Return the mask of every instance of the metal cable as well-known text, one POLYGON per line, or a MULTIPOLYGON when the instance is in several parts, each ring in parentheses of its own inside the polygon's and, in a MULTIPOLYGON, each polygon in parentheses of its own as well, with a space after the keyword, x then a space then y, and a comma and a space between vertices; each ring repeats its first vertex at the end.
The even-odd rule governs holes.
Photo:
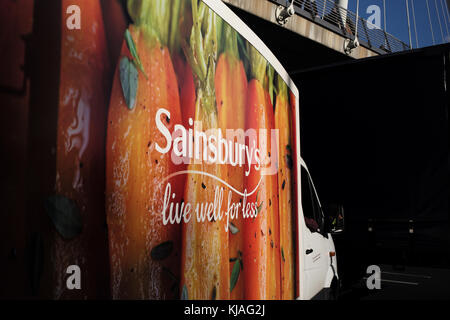
POLYGON ((409 41, 410 49, 412 49, 412 44, 411 31, 410 22, 409 5, 408 0, 405 0, 406 4, 407 21, 408 25, 409 41))
POLYGON ((435 5, 436 13, 437 15, 440 28, 440 30, 443 42, 445 42, 445 39, 444 38, 442 26, 439 14, 437 6, 437 0, 435 0, 435 5))
POLYGON ((449 3, 445 0, 441 0, 441 5, 443 9, 444 13, 445 12, 447 13, 443 15, 447 18, 448 18, 449 21, 448 22, 450 27, 450 18, 448 10, 449 10, 447 3, 449 3))
MULTIPOLYGON (((357 6, 356 21, 359 21, 359 0, 357 0, 357 6)), ((358 23, 356 23, 355 34, 355 40, 357 40, 358 32, 358 23)))
POLYGON ((414 0, 411 0, 412 7, 413 19, 414 27, 416 42, 416 48, 420 47, 419 46, 417 30, 416 23, 415 13, 414 0))
POLYGON ((446 17, 450 25, 450 16, 448 2, 444 0, 444 8, 446 8, 448 9, 443 11, 446 11, 446 17))
POLYGON ((447 21, 445 12, 444 7, 442 3, 442 0, 440 2, 441 4, 442 12, 446 29, 447 33, 448 38, 449 36, 449 31, 447 21))
POLYGON ((416 17, 416 11, 414 7, 414 0, 411 0, 411 5, 413 13, 414 30, 414 34, 416 35, 416 48, 420 47, 419 46, 419 36, 417 34, 416 17))
POLYGON ((430 12, 428 0, 426 0, 426 2, 428 14, 430 26, 430 28, 432 36, 433 45, 435 45, 435 39, 432 25, 430 12))

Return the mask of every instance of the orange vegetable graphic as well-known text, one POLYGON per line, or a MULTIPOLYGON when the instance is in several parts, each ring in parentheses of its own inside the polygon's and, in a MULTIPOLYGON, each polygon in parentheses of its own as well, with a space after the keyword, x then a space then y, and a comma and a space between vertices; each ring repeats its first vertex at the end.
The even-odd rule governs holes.
MULTIPOLYGON (((212 212, 212 204, 214 200, 216 187, 222 186, 212 178, 202 174, 188 173, 185 191, 185 200, 192 205, 190 222, 183 224, 182 243, 182 249, 181 299, 228 299, 230 294, 228 239, 228 232, 226 232, 226 219, 219 220, 211 214, 203 221, 197 221, 197 215, 207 212, 212 212)), ((195 121, 201 121, 202 125, 201 131, 218 128, 218 118, 214 85, 217 49, 216 16, 202 1, 192 0, 193 26, 189 44, 184 44, 185 53, 194 72, 196 89, 195 121)), ((217 177, 221 177, 221 166, 203 161, 199 164, 192 161, 187 169, 207 173, 217 177)))
POLYGON ((249 193, 258 186, 257 190, 246 200, 250 203, 256 203, 258 214, 256 219, 244 219, 244 251, 243 256, 245 288, 245 299, 279 299, 281 294, 280 281, 280 258, 277 183, 277 174, 262 175, 263 168, 271 165, 276 167, 276 155, 271 155, 272 145, 270 129, 274 128, 273 108, 270 99, 270 95, 264 88, 262 84, 265 78, 266 62, 265 58, 260 55, 255 48, 249 46, 251 61, 252 80, 250 80, 248 87, 246 123, 246 128, 256 130, 256 136, 250 137, 248 146, 253 146, 255 141, 257 146, 261 151, 261 158, 262 168, 258 171, 253 167, 245 181, 246 188, 249 193), (265 134, 261 135, 258 129, 268 129, 265 134), (262 147, 265 143, 266 148, 262 147))
MULTIPOLYGON (((220 55, 216 70, 215 84, 216 92, 216 101, 218 112, 219 127, 226 136, 226 129, 239 129, 242 131, 240 135, 230 137, 234 146, 235 141, 245 145, 244 129, 245 131, 245 115, 247 88, 247 79, 243 63, 239 58, 237 38, 237 33, 228 24, 224 24, 224 36, 226 40, 225 49, 224 53, 220 55)), ((237 219, 231 220, 229 234, 230 273, 231 275, 235 264, 241 264, 240 260, 243 249, 243 238, 242 234, 243 224, 242 214, 240 214, 237 219)), ((222 167, 221 178, 226 181, 237 190, 243 191, 244 181, 244 167, 228 165, 222 167)), ((236 284, 231 290, 231 299, 237 299, 239 300, 244 298, 244 286, 243 273, 239 271, 236 284)), ((242 203, 243 197, 233 192, 231 203, 242 203)), ((225 197, 227 200, 227 194, 230 190, 226 189, 225 197)))
MULTIPOLYGON (((125 36, 126 41, 123 45, 120 63, 115 74, 108 119, 106 170, 106 206, 108 223, 112 297, 116 299, 172 299, 178 297, 179 268, 180 264, 180 224, 163 225, 162 218, 164 195, 167 182, 163 179, 181 168, 173 163, 170 152, 165 154, 159 153, 155 145, 166 146, 166 140, 155 125, 157 111, 162 108, 170 112, 170 116, 165 114, 160 119, 171 133, 176 124, 181 124, 181 114, 177 81, 168 47, 169 40, 172 33, 178 31, 170 28, 170 16, 178 10, 179 1, 137 1, 129 0, 128 10, 135 24, 130 26, 125 36)), ((183 195, 184 181, 178 177, 170 181, 172 193, 176 195, 174 202, 180 202, 183 195)))
POLYGON ((9 169, 3 171, 0 186, 0 197, 2 205, 2 222, 0 226, 0 257, 7 257, 10 251, 14 259, 0 258, 2 278, 0 288, 0 299, 16 299, 24 296, 25 291, 29 288, 29 280, 26 276, 27 271, 26 256, 19 253, 25 252, 27 227, 26 222, 26 192, 30 187, 25 178, 27 169, 31 168, 27 164, 27 130, 28 123, 30 95, 28 75, 30 70, 29 57, 27 50, 30 46, 30 36, 24 37, 31 33, 33 28, 33 19, 34 1, 24 0, 26 1, 0 1, 0 45, 2 49, 0 53, 0 99, 1 103, 0 116, 0 152, 2 156, 2 166, 9 169))
MULTIPOLYGON (((297 214, 295 214, 298 210, 298 201, 292 201, 292 209, 294 213, 292 217, 293 238, 294 244, 293 242, 294 276, 293 283, 295 297, 299 297, 300 294, 299 289, 299 275, 300 269, 298 261, 299 261, 298 244, 299 238, 297 214)), ((296 178, 298 174, 298 165, 297 167, 298 159, 297 142, 295 138, 291 140, 292 175, 293 178, 291 182, 292 190, 292 199, 298 199, 297 189, 298 187, 296 178)), ((296 104, 297 102, 296 97, 293 92, 289 89, 289 114, 292 120, 298 118, 296 112, 298 106, 296 104)), ((297 137, 299 136, 296 131, 297 129, 295 121, 292 121, 290 129, 291 137, 297 137)))
POLYGON ((180 95, 180 101, 183 123, 183 124, 187 129, 189 126, 189 118, 194 119, 196 95, 195 90, 194 78, 192 69, 190 65, 186 60, 181 48, 181 43, 182 39, 187 39, 192 28, 192 21, 191 6, 187 0, 179 0, 179 8, 180 20, 172 19, 171 24, 174 29, 179 31, 173 32, 169 46, 172 56, 173 65, 177 76, 180 95))
POLYGON ((183 123, 186 129, 189 127, 189 118, 194 120, 195 108, 196 97, 194 79, 192 70, 188 62, 184 61, 178 54, 174 58, 177 64, 176 68, 179 81, 180 101, 183 123))
POLYGON ((44 286, 50 287, 52 299, 80 299, 106 297, 108 292, 107 238, 105 225, 104 204, 101 196, 104 189, 104 145, 106 121, 107 94, 109 86, 108 80, 110 73, 110 68, 101 8, 99 1, 83 0, 70 1, 63 0, 61 13, 62 21, 67 17, 65 9, 70 5, 75 4, 79 6, 83 13, 81 22, 84 27, 93 31, 82 33, 69 30, 63 22, 61 29, 61 52, 57 134, 56 145, 56 169, 55 194, 46 199, 45 208, 56 229, 47 249, 50 254, 50 267, 44 271, 51 270, 51 282, 43 281, 44 286), (77 264, 82 272, 82 290, 69 290, 66 285, 67 267, 77 264))
POLYGON ((110 57, 112 68, 114 70, 120 54, 122 46, 123 40, 123 33, 125 32, 128 23, 126 17, 126 13, 123 6, 121 5, 122 0, 100 0, 102 8, 103 16, 104 17, 107 41, 110 57))
POLYGON ((197 300, 292 299, 299 296, 299 280, 297 221, 297 152, 298 124, 295 117, 297 99, 279 75, 274 81, 275 69, 268 62, 280 65, 263 44, 227 7, 216 0, 6 0, 2 2, 1 38, 4 45, 0 88, 5 108, 2 128, 7 149, 5 179, 3 233, 0 249, 4 258, 5 284, 0 289, 0 296, 53 299, 182 299, 197 300))
POLYGON ((292 151, 291 138, 290 109, 287 91, 287 87, 279 75, 277 77, 277 91, 275 111, 275 128, 279 130, 279 160, 278 183, 279 205, 280 227, 281 268, 281 299, 290 300, 294 299, 294 269, 293 230, 292 191, 292 151))

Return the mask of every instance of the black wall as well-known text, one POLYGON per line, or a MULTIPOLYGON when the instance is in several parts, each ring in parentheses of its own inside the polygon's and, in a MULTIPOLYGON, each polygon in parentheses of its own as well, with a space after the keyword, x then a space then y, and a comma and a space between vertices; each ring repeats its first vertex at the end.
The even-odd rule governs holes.
POLYGON ((372 58, 315 69, 291 73, 300 93, 301 152, 310 170, 323 203, 342 203, 345 207, 347 228, 345 234, 337 237, 338 248, 344 261, 344 272, 361 266, 367 263, 392 263, 436 265, 449 265, 450 249, 450 237, 448 204, 449 194, 448 113, 449 98, 448 94, 449 44, 410 52, 372 58), (414 234, 409 234, 409 219, 414 220, 414 234), (368 233, 369 219, 373 219, 374 232, 368 233))

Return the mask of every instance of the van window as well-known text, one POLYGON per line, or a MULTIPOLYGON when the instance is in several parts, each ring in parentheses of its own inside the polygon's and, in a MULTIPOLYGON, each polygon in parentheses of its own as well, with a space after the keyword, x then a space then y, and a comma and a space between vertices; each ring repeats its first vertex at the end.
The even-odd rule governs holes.
POLYGON ((301 183, 302 205, 305 222, 305 224, 311 232, 320 232, 320 227, 316 218, 316 206, 315 201, 317 200, 314 194, 310 180, 309 174, 302 166, 301 171, 301 183))
POLYGON ((310 176, 309 179, 312 196, 314 209, 314 211, 315 220, 318 224, 319 230, 317 231, 322 233, 324 232, 324 228, 325 222, 323 213, 319 203, 319 201, 315 192, 314 191, 312 181, 310 176))

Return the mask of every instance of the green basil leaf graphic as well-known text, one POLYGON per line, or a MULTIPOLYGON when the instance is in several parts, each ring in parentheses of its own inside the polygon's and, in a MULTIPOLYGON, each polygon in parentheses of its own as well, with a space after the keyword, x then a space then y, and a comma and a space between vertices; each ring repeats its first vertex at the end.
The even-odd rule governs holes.
POLYGON ((233 235, 238 233, 239 231, 239 229, 231 222, 229 222, 229 228, 231 232, 233 235))
POLYGON ((283 262, 285 262, 284 250, 282 246, 281 248, 281 251, 283 262))
POLYGON ((145 72, 137 51, 134 41, 128 29, 127 29, 124 36, 126 41, 127 46, 133 58, 135 63, 145 76, 147 78, 148 78, 145 72))
POLYGON ((47 214, 50 218, 54 226, 59 234, 65 239, 69 240, 74 238, 81 233, 82 229, 82 219, 79 208, 76 203, 72 200, 68 198, 61 195, 54 195, 47 198, 45 202, 45 210, 47 214))
POLYGON ((127 57, 123 57, 120 61, 119 72, 120 70, 120 78, 122 89, 127 106, 131 111, 135 106, 136 102, 136 98, 138 86, 138 71, 134 65, 127 57))
POLYGON ((257 214, 259 214, 262 209, 264 201, 262 201, 258 207, 257 205, 257 214))
POLYGON ((235 262, 233 267, 230 279, 230 292, 233 290, 238 280, 240 271, 240 260, 239 260, 235 262))
POLYGON ((188 300, 188 293, 186 285, 183 285, 181 297, 181 300, 188 300))
POLYGON ((173 241, 169 241, 162 243, 153 248, 151 252, 151 257, 153 260, 157 260, 157 261, 166 259, 172 252, 173 250, 173 241))

